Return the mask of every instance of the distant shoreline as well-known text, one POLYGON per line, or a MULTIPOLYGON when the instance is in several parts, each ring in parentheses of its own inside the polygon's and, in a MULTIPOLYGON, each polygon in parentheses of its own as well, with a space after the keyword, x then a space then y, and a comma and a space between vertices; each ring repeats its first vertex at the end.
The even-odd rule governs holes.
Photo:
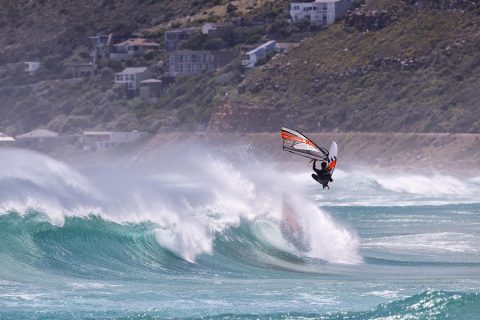
MULTIPOLYGON (((403 133, 327 132, 305 134, 321 145, 328 147, 332 141, 336 141, 339 147, 339 157, 344 166, 356 166, 397 170, 407 170, 417 173, 436 172, 442 174, 451 175, 461 173, 480 173, 480 134, 462 133, 403 133)), ((217 147, 226 146, 248 146, 260 155, 282 162, 295 163, 298 157, 284 152, 281 147, 280 133, 158 133, 148 141, 138 155, 142 157, 142 153, 147 153, 151 150, 160 149, 173 143, 191 143, 217 147)))

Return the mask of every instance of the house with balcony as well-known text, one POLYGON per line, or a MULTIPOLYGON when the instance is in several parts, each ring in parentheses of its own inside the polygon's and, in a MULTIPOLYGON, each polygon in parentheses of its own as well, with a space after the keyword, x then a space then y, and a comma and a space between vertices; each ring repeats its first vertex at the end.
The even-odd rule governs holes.
POLYGON ((157 50, 161 47, 158 43, 150 42, 145 39, 141 38, 136 38, 134 39, 129 39, 120 43, 113 45, 112 51, 110 53, 110 59, 115 60, 126 60, 143 54, 150 50, 157 50))
POLYGON ((234 56, 233 52, 226 50, 210 51, 212 50, 181 50, 168 53, 168 74, 173 77, 188 76, 208 72, 212 72, 224 66, 233 60, 234 56))
POLYGON ((308 20, 312 26, 322 26, 334 23, 337 20, 342 18, 352 5, 352 0, 316 0, 313 2, 292 2, 290 5, 290 16, 292 22, 297 22, 303 20, 308 20))
POLYGON ((115 83, 119 84, 124 85, 126 89, 131 95, 135 95, 138 91, 141 81, 145 80, 152 77, 152 73, 148 67, 131 67, 125 68, 122 72, 116 73, 115 78, 115 83))
POLYGON ((257 63, 260 60, 267 57, 270 53, 274 53, 278 51, 277 43, 275 40, 271 40, 246 53, 244 60, 242 60, 242 65, 246 68, 253 68, 257 63))

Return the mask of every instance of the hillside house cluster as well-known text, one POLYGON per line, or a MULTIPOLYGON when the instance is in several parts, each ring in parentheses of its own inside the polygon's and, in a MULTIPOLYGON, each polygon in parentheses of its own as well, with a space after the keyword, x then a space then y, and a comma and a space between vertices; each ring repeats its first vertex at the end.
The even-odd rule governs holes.
POLYGON ((77 144, 86 151, 101 151, 128 144, 148 136, 148 132, 132 131, 86 131, 81 134, 71 135, 63 135, 53 131, 45 129, 36 129, 29 132, 12 137, 0 132, 0 146, 22 147, 40 150, 48 150, 67 145, 77 144))
POLYGON ((323 26, 331 24, 335 22, 335 20, 342 18, 352 5, 352 0, 316 0, 313 2, 292 2, 290 5, 290 14, 292 22, 297 22, 303 20, 308 20, 312 25, 319 26, 323 26))

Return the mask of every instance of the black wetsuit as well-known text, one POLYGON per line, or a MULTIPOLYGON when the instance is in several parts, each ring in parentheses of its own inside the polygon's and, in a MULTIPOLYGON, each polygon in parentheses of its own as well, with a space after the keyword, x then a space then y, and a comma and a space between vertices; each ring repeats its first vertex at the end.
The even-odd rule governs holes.
POLYGON ((312 178, 313 178, 318 182, 323 185, 324 188, 327 187, 329 182, 333 182, 333 180, 331 174, 326 168, 324 170, 323 168, 320 170, 316 168, 316 159, 313 163, 313 169, 316 173, 317 174, 312 174, 312 178))

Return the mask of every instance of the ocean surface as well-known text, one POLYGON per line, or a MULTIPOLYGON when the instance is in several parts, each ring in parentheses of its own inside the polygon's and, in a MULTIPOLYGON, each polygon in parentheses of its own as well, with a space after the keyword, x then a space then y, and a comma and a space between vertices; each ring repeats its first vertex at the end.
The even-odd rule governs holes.
POLYGON ((235 152, 184 148, 180 146, 167 155, 158 155, 142 163, 118 159, 87 164, 66 164, 49 157, 24 150, 0 149, 0 319, 347 319, 409 320, 414 319, 480 319, 480 178, 430 173, 423 175, 400 172, 389 173, 364 169, 342 169, 341 157, 330 190, 324 190, 310 178, 310 167, 290 171, 266 159, 259 159, 246 149, 235 152))

